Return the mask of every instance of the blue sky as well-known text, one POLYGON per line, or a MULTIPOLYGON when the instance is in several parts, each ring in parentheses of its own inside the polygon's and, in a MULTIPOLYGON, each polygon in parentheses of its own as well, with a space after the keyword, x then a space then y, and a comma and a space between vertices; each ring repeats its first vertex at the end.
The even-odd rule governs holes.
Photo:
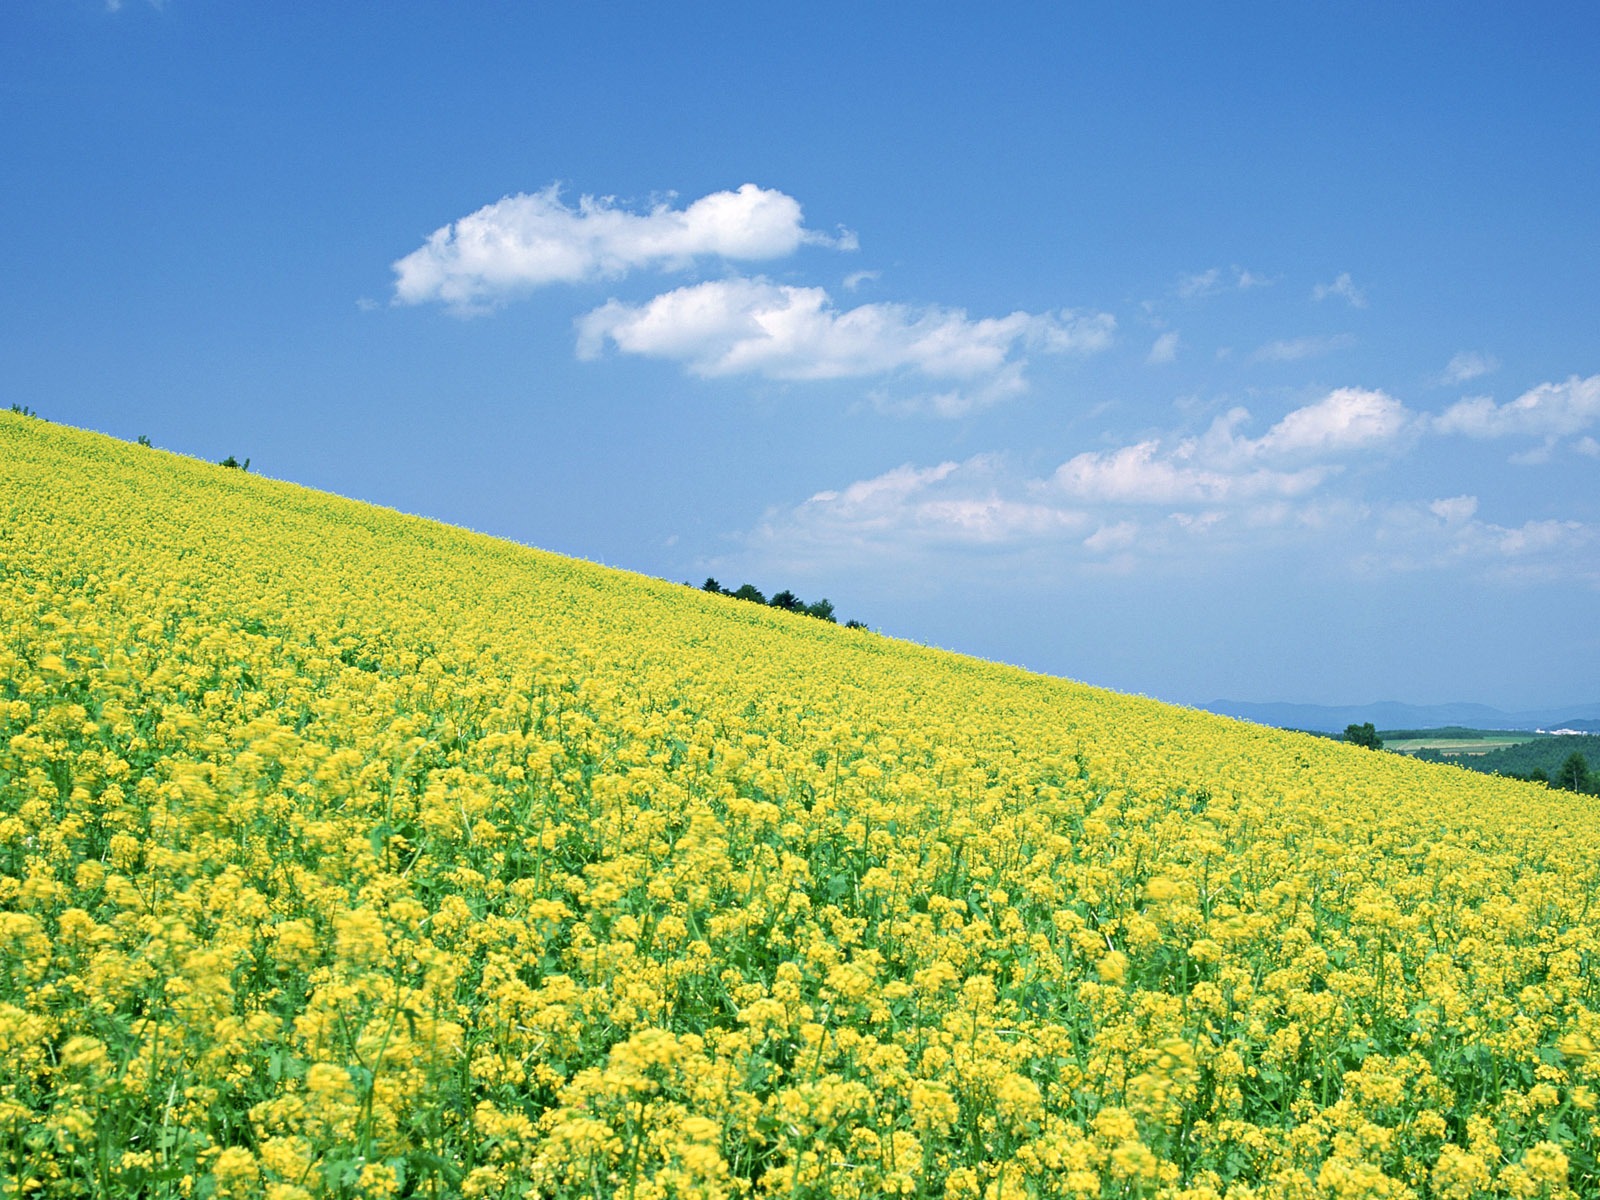
POLYGON ((199 0, 12 0, 0 17, 0 404, 211 459, 249 456, 256 471, 660 577, 792 589, 886 632, 1170 701, 1477 701, 1511 708, 1594 701, 1600 670, 1600 24, 1592 5, 1156 4, 1135 6, 346 4, 296 8, 199 0))

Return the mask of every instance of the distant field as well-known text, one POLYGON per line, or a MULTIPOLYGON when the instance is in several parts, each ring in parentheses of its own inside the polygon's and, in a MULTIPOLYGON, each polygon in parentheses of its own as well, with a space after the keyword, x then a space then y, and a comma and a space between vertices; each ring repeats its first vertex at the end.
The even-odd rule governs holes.
POLYGON ((1446 756, 1468 755, 1475 756, 1538 740, 1543 740, 1550 735, 1513 731, 1483 731, 1477 736, 1463 736, 1458 733, 1432 737, 1425 735, 1395 739, 1384 735, 1384 748, 1402 753, 1415 753, 1422 750, 1434 750, 1446 756))

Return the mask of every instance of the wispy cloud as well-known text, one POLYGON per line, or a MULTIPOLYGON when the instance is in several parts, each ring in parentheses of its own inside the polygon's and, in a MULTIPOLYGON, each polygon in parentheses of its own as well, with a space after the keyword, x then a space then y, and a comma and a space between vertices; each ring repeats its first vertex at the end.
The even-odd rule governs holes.
POLYGON ((1174 289, 1180 298, 1191 299, 1212 295, 1229 290, 1248 290, 1272 285, 1276 281, 1265 275, 1234 265, 1225 271, 1221 268, 1214 267, 1202 272, 1181 276, 1174 289))
POLYGON ((1355 340, 1351 334, 1319 335, 1273 341, 1260 347, 1250 355, 1252 363, 1285 363, 1323 356, 1354 346, 1355 340))
POLYGON ((1180 277, 1175 289, 1179 296, 1187 299, 1208 295, 1220 290, 1221 272, 1217 267, 1203 272, 1180 277))
POLYGON ((476 311, 545 285, 619 277, 635 269, 680 269, 703 257, 752 262, 786 257, 807 243, 854 250, 855 236, 845 231, 833 236, 805 228, 800 203, 782 192, 745 184, 736 190, 711 193, 680 209, 659 203, 642 212, 629 211, 610 198, 584 195, 574 206, 563 202, 556 184, 536 193, 510 195, 435 231, 422 247, 395 262, 395 300, 406 305, 438 300, 460 311, 476 311))
POLYGON ((1315 285, 1312 292, 1313 299, 1320 302, 1331 297, 1343 298, 1352 307, 1364 309, 1367 305, 1367 299, 1364 292, 1355 285, 1350 274, 1346 272, 1340 274, 1332 283, 1315 285))
POLYGON ((1465 350, 1453 356, 1440 377, 1441 382, 1447 385, 1461 384, 1491 373, 1499 368, 1499 361, 1495 357, 1465 350))
POLYGON ((718 377, 750 374, 791 381, 881 377, 907 373, 925 380, 956 383, 956 389, 931 398, 926 406, 947 415, 991 402, 1025 388, 1022 370, 1028 353, 1089 355, 1111 345, 1116 321, 1107 313, 1063 311, 1041 314, 1018 312, 999 318, 970 318, 963 310, 876 302, 840 310, 824 288, 782 285, 762 279, 732 278, 684 286, 637 305, 614 300, 578 319, 578 354, 584 358, 596 358, 608 344, 621 352, 680 362, 695 376, 718 377))
POLYGON ((1175 361, 1180 344, 1180 335, 1175 331, 1168 331, 1158 336, 1148 352, 1146 361, 1151 364, 1168 364, 1175 361))

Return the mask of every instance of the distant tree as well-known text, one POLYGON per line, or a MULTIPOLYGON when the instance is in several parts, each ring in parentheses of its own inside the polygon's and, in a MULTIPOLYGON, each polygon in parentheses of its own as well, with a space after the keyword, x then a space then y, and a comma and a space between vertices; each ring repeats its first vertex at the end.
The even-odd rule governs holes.
POLYGON ((248 472, 251 460, 248 457, 241 463, 231 454, 219 463, 220 466, 232 469, 238 469, 248 472))
POLYGON ((1351 723, 1345 730, 1345 740, 1353 744, 1377 751, 1382 748, 1383 743, 1371 721, 1359 725, 1351 723))
MULTIPOLYGON (((804 614, 837 625, 839 621, 835 607, 829 599, 824 598, 809 604, 800 599, 792 590, 784 589, 773 595, 769 600, 759 589, 748 583, 743 584, 735 590, 730 591, 714 577, 707 577, 700 589, 711 594, 718 594, 776 608, 785 611, 804 614)), ((847 629, 867 629, 864 623, 853 620, 845 623, 847 629)))
POLYGON ((148 436, 140 433, 137 438, 137 444, 143 447, 150 448, 152 443, 148 436))
POLYGON ((835 609, 831 601, 825 597, 806 606, 804 611, 811 616, 832 623, 836 623, 835 609))
POLYGON ((12 403, 10 406, 10 412, 24 416, 38 416, 36 412, 27 406, 16 403, 12 403))
POLYGON ((1575 792, 1588 792, 1591 778, 1587 761, 1581 753, 1573 752, 1563 763, 1551 780, 1553 786, 1575 792))

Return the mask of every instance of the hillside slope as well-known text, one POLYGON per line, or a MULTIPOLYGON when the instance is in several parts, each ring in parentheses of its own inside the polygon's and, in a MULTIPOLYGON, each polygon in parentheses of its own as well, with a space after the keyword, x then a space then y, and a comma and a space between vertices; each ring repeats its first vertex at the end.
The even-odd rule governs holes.
POLYGON ((5 1194, 714 1196, 1347 1195, 1595 1194, 1600 844, 1591 800, 1134 699, 743 604, 43 422, 0 413, 0 1191, 5 1194))

